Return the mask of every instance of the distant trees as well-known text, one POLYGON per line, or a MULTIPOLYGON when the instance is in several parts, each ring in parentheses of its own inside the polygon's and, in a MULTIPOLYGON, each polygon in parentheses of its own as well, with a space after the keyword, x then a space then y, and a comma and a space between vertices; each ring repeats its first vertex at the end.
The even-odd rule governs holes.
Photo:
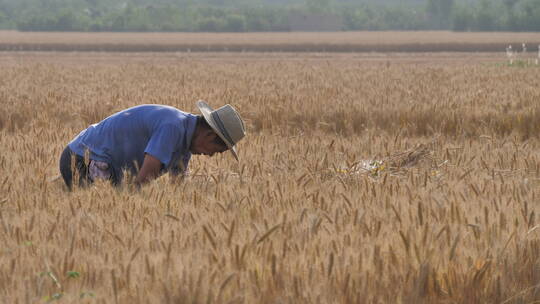
POLYGON ((16 22, 17 29, 24 31, 46 30, 47 31, 84 31, 88 30, 90 20, 85 16, 77 14, 70 10, 62 10, 55 14, 51 14, 37 15, 30 18, 24 18, 16 22))
POLYGON ((341 12, 344 20, 344 25, 346 30, 395 30, 399 29, 404 30, 419 30, 428 28, 425 21, 425 14, 422 13, 420 9, 413 7, 407 7, 399 5, 387 6, 373 6, 366 5, 355 8, 352 7, 343 9, 341 12))
POLYGON ((290 31, 289 18, 292 14, 332 14, 342 19, 344 30, 423 30, 488 31, 540 31, 540 0, 417 0, 409 2, 394 0, 379 1, 323 0, 139 0, 0 0, 0 29, 17 29, 25 31, 209 31, 213 32, 276 31, 290 31))
POLYGON ((523 8, 521 12, 516 19, 516 23, 518 24, 518 29, 524 29, 536 31, 540 31, 540 0, 526 0, 519 4, 521 4, 523 8))
POLYGON ((452 21, 452 29, 455 31, 469 31, 474 28, 474 15, 471 11, 471 10, 465 7, 461 6, 456 8, 455 8, 452 21))
POLYGON ((452 29, 458 31, 540 31, 540 0, 504 0, 500 1, 480 0, 478 4, 472 7, 463 5, 457 7, 453 15, 452 29))
POLYGON ((427 4, 426 11, 431 28, 438 29, 448 29, 451 25, 451 18, 453 13, 454 5, 454 0, 427 0, 427 4))
POLYGON ((9 20, 7 16, 6 16, 4 12, 0 11, 0 28, 6 28, 10 26, 9 24, 9 20))
POLYGON ((306 6, 309 12, 314 13, 321 13, 330 12, 333 6, 332 5, 330 0, 306 0, 306 6))
POLYGON ((497 29, 499 25, 495 17, 493 5, 489 0, 481 0, 478 10, 476 12, 476 29, 482 31, 493 31, 497 29))

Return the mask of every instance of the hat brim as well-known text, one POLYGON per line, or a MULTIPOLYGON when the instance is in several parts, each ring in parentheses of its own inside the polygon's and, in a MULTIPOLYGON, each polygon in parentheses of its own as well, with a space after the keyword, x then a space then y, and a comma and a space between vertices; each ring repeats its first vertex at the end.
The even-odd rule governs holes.
POLYGON ((211 114, 214 110, 205 102, 201 100, 196 102, 196 105, 203 116, 215 133, 221 138, 233 155, 236 160, 239 160, 236 146, 231 143, 227 140, 223 134, 223 130, 220 129, 214 119, 213 119, 211 114))

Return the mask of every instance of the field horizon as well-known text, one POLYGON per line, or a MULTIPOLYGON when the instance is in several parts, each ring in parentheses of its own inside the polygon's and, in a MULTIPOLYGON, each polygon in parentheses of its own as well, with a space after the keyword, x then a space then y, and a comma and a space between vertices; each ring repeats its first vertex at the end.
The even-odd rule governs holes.
POLYGON ((537 52, 540 45, 540 33, 528 32, 461 32, 439 31, 403 31, 321 32, 208 33, 160 32, 135 33, 131 32, 34 32, 0 31, 0 51, 63 51, 67 52, 78 51, 107 52, 343 52, 347 53, 354 52, 502 52, 511 44, 516 51, 521 51, 522 42, 528 44, 528 52, 537 52))

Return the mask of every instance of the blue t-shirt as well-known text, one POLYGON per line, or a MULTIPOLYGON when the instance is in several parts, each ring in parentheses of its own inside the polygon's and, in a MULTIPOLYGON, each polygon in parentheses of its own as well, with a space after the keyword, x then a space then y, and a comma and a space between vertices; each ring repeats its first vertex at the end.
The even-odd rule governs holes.
POLYGON ((85 151, 89 152, 90 159, 109 163, 118 179, 122 180, 122 170, 126 169, 135 175, 142 166, 145 152, 159 159, 162 164, 162 169, 161 173, 168 172, 175 174, 183 173, 187 169, 191 154, 189 150, 193 134, 196 126, 197 116, 183 112, 173 107, 161 105, 141 105, 124 110, 113 115, 96 124, 91 125, 68 144, 69 148, 75 153, 81 156, 85 156, 85 151))

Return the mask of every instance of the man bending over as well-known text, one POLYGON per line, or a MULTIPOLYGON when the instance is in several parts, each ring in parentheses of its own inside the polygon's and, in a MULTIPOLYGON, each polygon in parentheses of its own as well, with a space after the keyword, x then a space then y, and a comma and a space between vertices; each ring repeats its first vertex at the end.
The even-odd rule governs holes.
POLYGON ((74 138, 63 151, 60 160, 60 170, 67 187, 71 190, 73 186, 73 179, 78 175, 79 185, 87 185, 98 179, 110 180, 113 185, 119 185, 123 178, 123 171, 127 170, 135 177, 134 182, 139 185, 143 184, 167 172, 175 176, 186 174, 191 154, 212 156, 230 149, 234 157, 238 160, 236 145, 246 134, 243 121, 237 111, 228 104, 214 111, 204 100, 196 103, 202 115, 195 115, 181 111, 173 107, 162 105, 140 105, 118 112, 98 123, 90 126, 74 138))

